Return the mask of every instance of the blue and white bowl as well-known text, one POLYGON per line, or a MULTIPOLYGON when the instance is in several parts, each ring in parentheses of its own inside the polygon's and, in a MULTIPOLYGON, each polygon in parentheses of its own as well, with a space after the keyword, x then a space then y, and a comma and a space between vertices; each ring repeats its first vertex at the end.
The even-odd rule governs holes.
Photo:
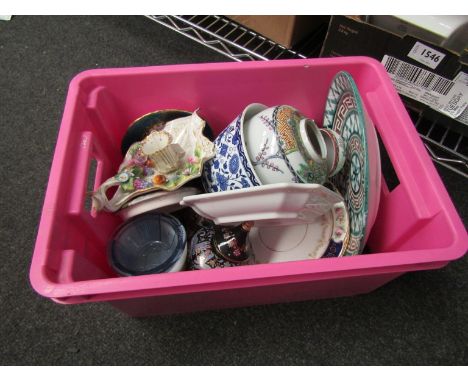
POLYGON ((254 170, 251 162, 248 156, 242 132, 242 125, 244 120, 250 118, 265 108, 265 106, 260 104, 251 104, 232 122, 226 127, 214 141, 216 154, 214 158, 205 163, 202 175, 203 186, 207 192, 216 192, 246 188, 261 185, 261 182, 254 170))

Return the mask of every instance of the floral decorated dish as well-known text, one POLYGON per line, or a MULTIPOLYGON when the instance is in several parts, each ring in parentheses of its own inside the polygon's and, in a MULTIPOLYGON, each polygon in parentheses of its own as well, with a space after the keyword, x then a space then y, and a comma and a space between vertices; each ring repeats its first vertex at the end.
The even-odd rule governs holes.
MULTIPOLYGON (((192 112, 174 109, 166 109, 162 110, 156 111, 143 115, 130 124, 121 142, 121 152, 124 157, 131 145, 139 141, 141 141, 153 131, 159 131, 164 129, 166 123, 176 119, 192 115, 192 112)), ((214 139, 212 131, 207 122, 204 129, 204 135, 211 140, 214 139)))
POLYGON ((202 134, 205 123, 196 112, 189 116, 173 120, 167 123, 163 130, 151 132, 145 139, 131 145, 116 175, 104 182, 92 195, 93 208, 97 210, 103 209, 113 212, 117 211, 125 204, 137 196, 158 190, 169 191, 175 190, 191 180, 200 177, 205 162, 214 156, 214 144, 202 134), (110 199, 107 196, 106 191, 114 186, 118 188, 110 199))

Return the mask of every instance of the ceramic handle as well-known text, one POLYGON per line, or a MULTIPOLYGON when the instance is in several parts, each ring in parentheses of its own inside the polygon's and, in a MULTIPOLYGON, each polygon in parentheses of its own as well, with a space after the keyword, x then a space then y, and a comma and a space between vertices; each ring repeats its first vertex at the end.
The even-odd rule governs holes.
POLYGON ((114 177, 107 179, 93 194, 92 197, 92 207, 96 210, 100 210, 104 208, 109 211, 114 212, 120 209, 115 205, 117 205, 116 200, 116 193, 110 201, 107 197, 106 192, 109 188, 120 185, 120 182, 114 177))
MULTIPOLYGON (((437 182, 438 177, 436 171, 414 126, 403 105, 399 99, 397 105, 394 101, 385 105, 382 104, 379 96, 371 96, 369 92, 366 97, 366 102, 371 105, 373 110, 381 111, 372 116, 377 131, 386 131, 381 136, 385 146, 391 146, 391 150, 387 149, 391 162, 400 182, 399 186, 403 188, 413 207, 418 217, 422 219, 431 217, 438 212, 436 209, 439 204, 428 199, 431 194, 424 191, 427 189, 433 189, 436 187, 431 182, 437 182), (392 129, 396 124, 405 127, 401 129, 392 129), (412 174, 418 174, 419 172, 420 176, 416 177, 412 174), (398 160, 394 159, 398 156, 398 160)), ((387 77, 386 81, 391 81, 387 77)))

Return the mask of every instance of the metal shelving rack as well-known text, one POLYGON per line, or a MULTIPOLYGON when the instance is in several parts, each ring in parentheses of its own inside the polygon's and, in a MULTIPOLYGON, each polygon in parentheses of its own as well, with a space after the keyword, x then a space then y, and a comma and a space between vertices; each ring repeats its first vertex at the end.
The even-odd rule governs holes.
POLYGON ((277 59, 300 58, 306 58, 306 56, 284 47, 222 16, 196 16, 146 16, 150 19, 208 47, 236 61, 272 60, 277 59))
MULTIPOLYGON (((295 50, 289 49, 266 38, 246 28, 223 16, 172 16, 164 15, 162 16, 146 16, 150 19, 216 51, 235 61, 288 59, 299 58, 318 57, 320 46, 314 46, 309 43, 295 50)), ((425 118, 423 111, 408 108, 409 113, 429 153, 434 161, 468 179, 468 137, 441 123, 425 118)), ((309 39, 313 41, 319 37, 311 35, 309 39)))

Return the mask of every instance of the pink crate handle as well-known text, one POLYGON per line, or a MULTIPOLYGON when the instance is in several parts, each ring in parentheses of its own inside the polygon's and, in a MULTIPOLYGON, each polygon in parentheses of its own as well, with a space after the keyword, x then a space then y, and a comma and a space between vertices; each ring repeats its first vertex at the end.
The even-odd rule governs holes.
POLYGON ((81 134, 79 148, 75 151, 76 159, 76 167, 75 176, 73 177, 72 196, 70 199, 70 212, 73 214, 82 214, 88 178, 90 170, 90 166, 92 153, 93 134, 89 131, 86 131, 81 134))
MULTIPOLYGON (((366 97, 366 103, 372 104, 372 110, 379 110, 372 117, 378 131, 385 130, 385 135, 380 134, 400 183, 399 187, 403 187, 411 201, 418 218, 428 218, 433 216, 437 212, 435 203, 430 203, 427 198, 425 190, 429 187, 433 187, 431 179, 438 175, 433 173, 435 169, 415 128, 398 96, 392 100, 393 102, 389 105, 383 105, 378 95, 374 94, 366 97), (397 131, 391 127, 399 124, 405 127, 397 131)), ((391 92, 395 92, 393 88, 391 92)))

